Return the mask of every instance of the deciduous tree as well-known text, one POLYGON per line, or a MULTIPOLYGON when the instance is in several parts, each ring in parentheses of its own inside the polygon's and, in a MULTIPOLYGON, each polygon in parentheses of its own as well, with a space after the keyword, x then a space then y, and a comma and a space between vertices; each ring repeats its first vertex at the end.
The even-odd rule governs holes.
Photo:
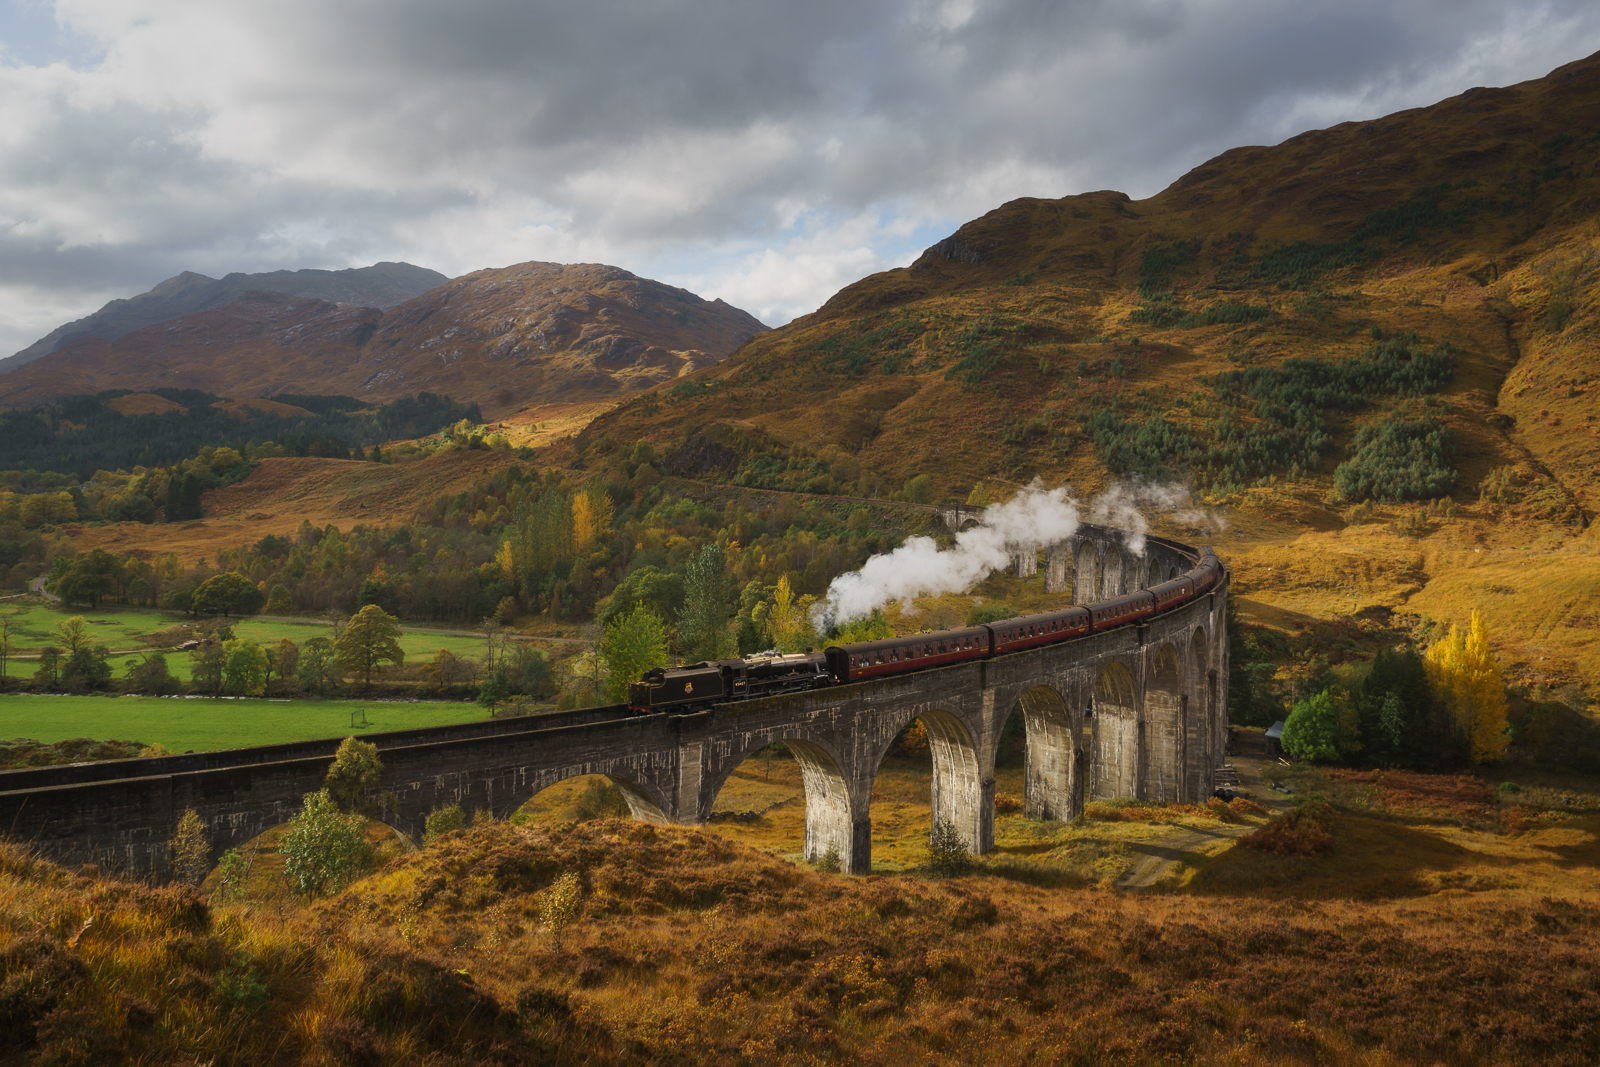
POLYGON ((223 669, 225 690, 231 694, 257 696, 264 694, 267 677, 267 654, 254 640, 242 638, 228 641, 224 643, 225 661, 223 669))
POLYGON ((1359 730, 1355 712, 1349 701, 1333 690, 1325 690, 1295 704, 1291 710, 1283 731, 1282 742, 1284 749, 1299 759, 1323 762, 1337 762, 1359 749, 1359 730))
POLYGON ((259 613, 266 599, 258 588, 243 575, 236 572, 226 572, 211 577, 201 584, 192 595, 192 604, 196 611, 214 610, 226 615, 251 615, 259 613))
POLYGON ((381 777, 382 765, 376 745, 348 736, 341 744, 325 779, 325 787, 345 811, 363 811, 363 799, 368 792, 376 787, 381 777))
POLYGON ((335 648, 341 665, 347 669, 361 674, 365 685, 370 687, 372 670, 383 662, 404 663, 404 653, 398 642, 402 632, 398 620, 376 605, 366 605, 351 619, 336 639, 335 648))
POLYGON ((205 642, 201 647, 190 652, 192 662, 191 683, 195 691, 199 693, 214 695, 220 694, 223 688, 227 658, 225 642, 218 640, 205 642))
POLYGON ((80 615, 65 619, 55 627, 54 635, 69 656, 75 654, 90 643, 92 637, 84 617, 80 615))
POLYGON ((668 656, 665 626, 660 617, 647 607, 641 606, 608 626, 602 652, 609 669, 606 692, 614 702, 626 700, 628 684, 639 679, 647 670, 668 664, 668 656))
POLYGON ((558 878, 540 897, 540 912, 543 923, 552 935, 556 952, 560 954, 563 933, 578 917, 581 905, 581 882, 576 873, 569 871, 558 878))
POLYGON ((296 672, 297 683, 304 690, 324 695, 331 689, 340 685, 342 680, 333 643, 323 636, 307 640, 300 650, 296 672))
POLYGON ((279 640, 276 646, 275 654, 276 670, 282 682, 286 684, 292 684, 296 680, 299 657, 299 649, 292 639, 285 637, 279 640))
POLYGON ((293 889, 309 899, 336 890, 361 870, 370 859, 371 850, 365 839, 365 820, 362 816, 342 814, 326 789, 304 796, 302 811, 292 819, 279 844, 279 852, 284 861, 284 875, 293 889))
POLYGON ((1468 631, 1463 633, 1453 624, 1447 636, 1430 647, 1426 659, 1430 679, 1436 692, 1449 706, 1461 734, 1469 745, 1472 761, 1480 764, 1498 761, 1504 754, 1509 739, 1507 735, 1507 702, 1503 675, 1497 660, 1489 649, 1486 625, 1480 613, 1473 610, 1468 631))
POLYGON ((7 670, 9 661, 17 647, 13 634, 17 626, 17 621, 21 613, 13 610, 0 611, 0 691, 7 685, 7 670))

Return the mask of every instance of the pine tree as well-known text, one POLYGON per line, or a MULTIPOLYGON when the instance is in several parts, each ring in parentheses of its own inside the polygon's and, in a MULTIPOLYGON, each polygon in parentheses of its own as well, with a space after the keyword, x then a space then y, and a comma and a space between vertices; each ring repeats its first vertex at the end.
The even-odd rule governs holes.
POLYGON ((725 553, 721 545, 713 543, 703 546, 699 554, 690 560, 686 573, 684 605, 679 618, 679 645, 687 662, 723 658, 731 652, 732 641, 727 626, 729 596, 725 553))

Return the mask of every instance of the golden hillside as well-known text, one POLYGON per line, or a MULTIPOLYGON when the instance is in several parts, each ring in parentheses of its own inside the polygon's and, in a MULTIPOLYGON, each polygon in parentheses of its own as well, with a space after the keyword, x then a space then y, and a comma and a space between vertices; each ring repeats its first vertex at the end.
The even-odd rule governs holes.
POLYGON ((669 455, 667 469, 700 477, 821 492, 892 493, 918 473, 932 477, 934 499, 965 499, 979 481, 997 489, 1041 476, 1091 494, 1121 476, 1191 485, 1229 525, 1214 541, 1240 572, 1253 616, 1291 630, 1378 607, 1456 620, 1480 606, 1524 679, 1556 685, 1600 678, 1596 541, 1586 528, 1600 505, 1600 427, 1596 427, 1596 266, 1600 264, 1600 56, 1511 88, 1474 89, 1433 106, 1223 153, 1143 202, 1109 190, 1052 200, 1017 199, 962 227, 909 266, 862 279, 790 326, 754 337, 727 361, 622 404, 575 441, 570 459, 604 469, 615 446, 645 438, 669 455), (1375 435, 1407 426, 1445 435, 1439 478, 1402 498, 1443 501, 1432 508, 1337 492, 1334 473, 1375 435))
POLYGON ((264 459, 244 481, 205 493, 205 518, 186 523, 153 525, 131 522, 68 524, 61 528, 79 552, 96 548, 144 558, 171 552, 185 567, 269 535, 292 536, 305 521, 319 528, 331 524, 346 530, 358 524, 379 525, 404 523, 439 495, 460 492, 515 462, 512 452, 488 450, 451 450, 417 461, 400 464, 364 463, 309 457, 264 459))

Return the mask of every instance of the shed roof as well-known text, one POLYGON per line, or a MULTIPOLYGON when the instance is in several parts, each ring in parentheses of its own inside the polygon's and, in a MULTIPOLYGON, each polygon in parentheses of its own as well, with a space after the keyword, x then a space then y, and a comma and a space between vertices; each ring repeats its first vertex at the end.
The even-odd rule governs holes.
POLYGON ((1282 735, 1285 728, 1285 722, 1280 720, 1274 723, 1265 733, 1265 738, 1273 740, 1281 740, 1282 735))

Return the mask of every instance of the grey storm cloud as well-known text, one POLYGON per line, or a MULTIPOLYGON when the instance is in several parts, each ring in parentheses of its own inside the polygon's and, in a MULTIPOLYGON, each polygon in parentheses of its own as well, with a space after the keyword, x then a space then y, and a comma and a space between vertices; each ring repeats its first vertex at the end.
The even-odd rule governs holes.
POLYGON ((1521 81, 1600 48, 1600 9, 1589 0, 1523 4, 1453 0, 1282 4, 1281 0, 822 0, 587 0, 583 2, 364 0, 55 0, 61 37, 80 46, 56 63, 11 40, 0 62, 0 301, 0 354, 23 346, 61 321, 187 268, 208 273, 408 260, 450 273, 530 259, 607 261, 729 300, 775 323, 813 308, 843 283, 906 259, 956 225, 1016 196, 1058 196, 1107 186, 1145 197, 1218 152, 1239 144, 1277 142, 1302 130, 1429 103, 1474 85, 1521 81))

